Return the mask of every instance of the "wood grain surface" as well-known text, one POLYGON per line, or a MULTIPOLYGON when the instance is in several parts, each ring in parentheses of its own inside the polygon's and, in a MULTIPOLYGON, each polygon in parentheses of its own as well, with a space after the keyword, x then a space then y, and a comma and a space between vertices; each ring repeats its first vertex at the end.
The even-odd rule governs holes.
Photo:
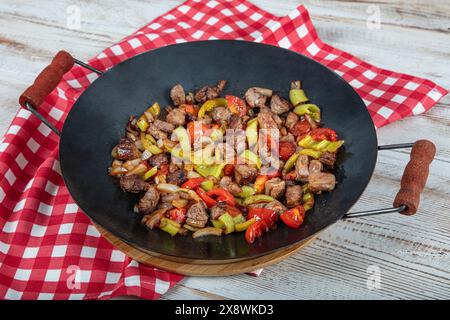
MULTIPOLYGON (((418 299, 450 299, 450 126, 450 97, 445 97, 439 104, 426 114, 405 119, 378 130, 379 144, 407 142, 425 138, 437 144, 437 156, 430 169, 430 175, 418 214, 412 218, 395 214, 342 221, 324 231, 313 243, 279 264, 266 268, 260 277, 256 278, 246 275, 218 278, 187 278, 165 295, 163 299, 418 299), (374 270, 380 272, 381 278, 380 286, 368 286, 368 280, 374 270)), ((134 0, 125 1, 113 0, 57 0, 6 0, 0 2, 0 134, 4 133, 18 108, 17 98, 59 49, 66 49, 79 59, 86 60, 156 17, 182 2, 177 0, 154 1, 134 0), (67 7, 77 5, 81 10, 81 30, 72 30, 67 27, 67 7)), ((450 1, 401 1, 349 1, 253 0, 252 2, 275 14, 284 15, 302 2, 308 8, 320 37, 325 41, 378 66, 430 79, 450 89, 450 1), (367 28, 367 20, 374 10, 379 10, 381 21, 380 29, 367 28)), ((380 151, 374 176, 366 191, 353 210, 389 207, 398 188, 401 174, 409 158, 408 150, 380 151)))

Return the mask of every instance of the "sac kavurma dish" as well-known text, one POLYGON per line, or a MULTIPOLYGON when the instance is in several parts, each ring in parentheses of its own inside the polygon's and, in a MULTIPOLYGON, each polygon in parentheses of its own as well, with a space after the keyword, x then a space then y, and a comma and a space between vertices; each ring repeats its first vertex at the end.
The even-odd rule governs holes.
POLYGON ((288 99, 269 88, 250 87, 242 97, 221 94, 228 82, 223 79, 216 84, 204 86, 194 93, 185 91, 182 85, 176 84, 170 91, 171 105, 164 108, 155 103, 137 118, 131 115, 125 131, 125 135, 112 150, 113 161, 108 174, 117 179, 123 191, 140 195, 140 200, 135 206, 134 211, 142 215, 142 223, 150 229, 158 228, 173 236, 191 234, 195 238, 211 235, 219 236, 237 232, 244 232, 247 243, 252 243, 266 232, 275 229, 279 220, 291 228, 299 228, 302 224, 306 213, 314 207, 314 195, 333 191, 337 182, 333 173, 338 152, 345 141, 339 140, 335 131, 322 125, 320 108, 309 101, 299 81, 292 81, 288 99))

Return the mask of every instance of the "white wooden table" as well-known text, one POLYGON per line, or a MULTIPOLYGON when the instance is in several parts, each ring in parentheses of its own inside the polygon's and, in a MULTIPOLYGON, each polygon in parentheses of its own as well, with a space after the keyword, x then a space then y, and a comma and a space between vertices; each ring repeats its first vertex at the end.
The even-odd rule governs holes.
MULTIPOLYGON (((438 150, 422 200, 420 212, 415 217, 405 217, 397 214, 339 222, 325 231, 308 247, 280 264, 267 268, 259 278, 243 275, 224 278, 187 278, 162 298, 167 299, 271 299, 416 299, 450 298, 450 136, 449 96, 426 114, 401 121, 378 130, 379 144, 410 142, 424 137, 436 143, 438 150), (367 286, 368 278, 378 270, 381 276, 380 286, 367 286)), ((127 1, 113 0, 78 1, 72 0, 5 0, 0 2, 0 134, 3 134, 18 108, 17 98, 59 49, 66 49, 78 58, 86 60, 154 18, 182 2, 177 0, 154 1, 134 0, 127 1), (67 29, 67 10, 72 4, 81 7, 81 30, 67 29)), ((348 1, 254 0, 256 4, 275 14, 284 15, 300 3, 304 3, 309 10, 319 34, 323 40, 378 66, 431 79, 450 89, 450 1, 380 1, 374 5, 367 2, 348 1), (379 8, 381 21, 380 29, 367 28, 367 19, 379 8)), ((380 151, 375 174, 365 193, 353 209, 360 210, 372 208, 389 207, 398 188, 400 176, 409 157, 408 151, 380 151)))

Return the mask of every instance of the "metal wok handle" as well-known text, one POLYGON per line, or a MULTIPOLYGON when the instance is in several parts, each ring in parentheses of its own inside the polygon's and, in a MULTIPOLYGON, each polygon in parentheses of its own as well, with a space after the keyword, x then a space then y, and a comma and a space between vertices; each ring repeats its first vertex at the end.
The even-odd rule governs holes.
POLYGON ((380 150, 394 149, 399 148, 412 147, 410 156, 410 160, 406 166, 401 180, 400 189, 395 198, 393 204, 393 208, 357 212, 349 213, 344 216, 344 219, 397 212, 406 215, 413 215, 416 213, 420 203, 420 195, 424 188, 429 174, 429 167, 435 156, 436 152, 436 147, 431 141, 425 140, 420 140, 411 145, 409 144, 382 146, 379 147, 380 150))
POLYGON ((93 68, 79 60, 75 59, 67 52, 62 50, 57 53, 50 64, 45 68, 41 72, 37 77, 32 85, 25 90, 21 95, 19 99, 19 104, 28 110, 40 119, 45 124, 59 136, 61 135, 60 131, 36 110, 42 104, 44 100, 56 87, 62 79, 63 76, 72 68, 75 63, 97 73, 102 74, 102 72, 93 68))

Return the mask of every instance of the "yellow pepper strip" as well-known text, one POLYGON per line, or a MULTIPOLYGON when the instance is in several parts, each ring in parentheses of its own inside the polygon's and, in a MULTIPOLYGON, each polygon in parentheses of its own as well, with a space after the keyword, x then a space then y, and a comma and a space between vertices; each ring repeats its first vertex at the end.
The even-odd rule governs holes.
POLYGON ((174 236, 176 235, 181 227, 181 225, 174 221, 167 218, 162 218, 160 222, 160 229, 174 236))
POLYGON ((244 159, 246 162, 257 166, 258 169, 260 169, 262 165, 262 162, 259 156, 249 150, 245 150, 241 155, 240 157, 244 159))
POLYGON ((303 206, 305 210, 306 211, 307 211, 313 208, 314 204, 314 195, 310 192, 308 192, 304 194, 303 197, 302 202, 303 200, 303 206))
POLYGON ((252 204, 264 202, 271 202, 276 200, 274 198, 267 195, 259 194, 260 195, 255 195, 245 198, 243 204, 245 205, 243 206, 248 206, 252 204))
POLYGON ((216 107, 220 107, 218 106, 224 107, 228 106, 227 105, 226 99, 222 98, 216 98, 218 99, 208 100, 201 106, 201 107, 198 113, 198 118, 203 118, 207 112, 213 111, 212 110, 216 107))
POLYGON ((225 226, 223 222, 219 220, 211 220, 211 222, 215 228, 224 229, 225 229, 225 226))
POLYGON ((194 232, 194 234, 192 236, 194 239, 197 238, 205 236, 221 236, 222 234, 222 229, 218 228, 211 227, 208 227, 200 229, 198 231, 194 232))
POLYGON ((315 159, 318 159, 321 155, 321 153, 322 152, 311 149, 304 149, 300 151, 301 156, 302 155, 306 155, 311 157, 315 159))
POLYGON ((183 227, 184 228, 192 232, 196 232, 197 231, 201 229, 199 228, 193 227, 187 224, 184 224, 183 227))
POLYGON ((245 222, 238 224, 235 225, 235 231, 237 232, 241 232, 246 230, 257 221, 255 220, 257 219, 253 218, 245 222))
POLYGON ((311 118, 317 122, 320 122, 320 116, 321 112, 319 107, 317 105, 313 104, 301 104, 294 108, 293 112, 300 116, 302 115, 309 114, 311 118))
POLYGON ((247 123, 246 132, 246 136, 249 149, 251 149, 257 145, 258 139, 258 122, 257 118, 254 118, 247 123))
POLYGON ((161 110, 160 105, 156 102, 146 111, 148 111, 154 115, 156 118, 159 115, 161 110))
POLYGON ((233 216, 233 221, 236 227, 237 224, 244 223, 246 221, 245 217, 241 214, 238 215, 234 217, 233 216))
POLYGON ((224 224, 225 234, 229 234, 235 231, 235 224, 230 214, 226 213, 222 215, 217 219, 220 221, 224 224))
POLYGON ((296 152, 287 160, 283 168, 283 172, 285 172, 286 173, 291 171, 291 170, 294 166, 300 154, 299 152, 296 152))
POLYGON ((308 102, 309 100, 306 95, 304 91, 301 89, 291 89, 289 93, 289 95, 290 101, 293 106, 296 106, 302 103, 308 102))
POLYGON ((208 191, 212 190, 214 186, 214 182, 210 180, 207 180, 203 181, 200 185, 200 186, 203 190, 208 191))
POLYGON ((326 151, 334 153, 335 152, 344 144, 344 140, 340 140, 338 141, 332 142, 326 147, 326 151))
POLYGON ((242 191, 237 196, 241 198, 246 198, 251 196, 255 194, 256 193, 254 188, 253 188, 249 186, 245 186, 245 185, 241 187, 242 191))
POLYGON ((143 177, 143 180, 146 181, 155 175, 156 175, 156 174, 158 170, 158 169, 156 166, 146 172, 143 177))
POLYGON ((149 123, 147 119, 143 114, 138 120, 136 124, 140 130, 142 132, 146 132, 149 126, 149 123))

